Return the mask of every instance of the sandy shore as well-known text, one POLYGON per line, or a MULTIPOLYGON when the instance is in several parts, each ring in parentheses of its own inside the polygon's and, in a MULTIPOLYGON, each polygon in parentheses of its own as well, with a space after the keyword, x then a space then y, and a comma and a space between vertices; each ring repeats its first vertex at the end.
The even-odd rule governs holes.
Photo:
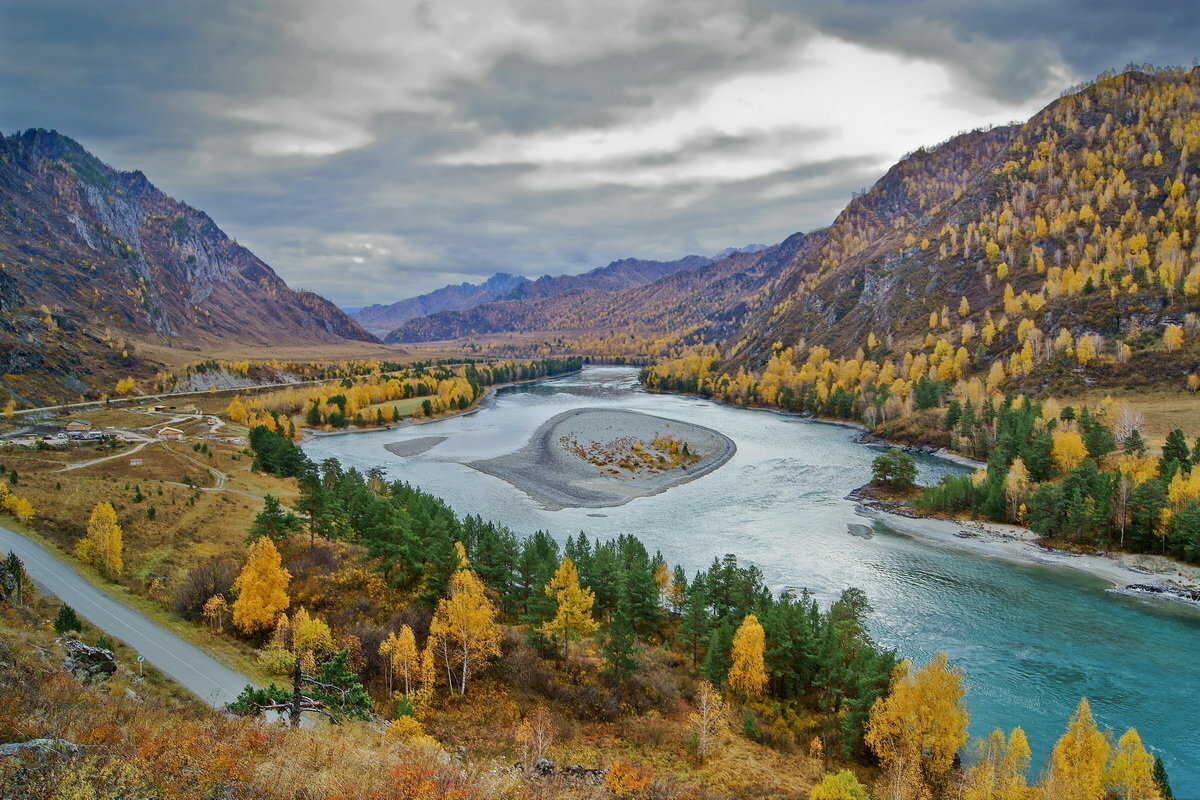
POLYGON ((860 515, 880 521, 895 530, 913 537, 987 556, 1080 570, 1109 582, 1119 591, 1141 594, 1161 594, 1175 599, 1196 601, 1200 588, 1200 568, 1175 562, 1162 556, 1129 553, 1073 554, 1046 548, 1037 543, 1038 535, 1024 527, 990 522, 955 521, 932 518, 913 518, 889 512, 866 503, 860 503, 857 510, 860 515))
POLYGON ((445 436, 428 436, 401 442, 386 444, 385 449, 394 455, 402 457, 412 457, 427 451, 449 438, 445 436))
POLYGON ((737 452, 734 442, 717 431, 689 423, 626 410, 583 408, 561 413, 543 423, 534 433, 526 446, 513 453, 493 459, 471 462, 469 466, 507 481, 550 510, 566 508, 596 508, 618 506, 638 497, 653 495, 703 476, 727 462, 737 452), (659 472, 626 470, 612 465, 598 466, 573 453, 569 445, 573 442, 585 447, 593 443, 606 443, 626 437, 648 443, 661 433, 687 443, 690 451, 702 457, 693 463, 659 472))

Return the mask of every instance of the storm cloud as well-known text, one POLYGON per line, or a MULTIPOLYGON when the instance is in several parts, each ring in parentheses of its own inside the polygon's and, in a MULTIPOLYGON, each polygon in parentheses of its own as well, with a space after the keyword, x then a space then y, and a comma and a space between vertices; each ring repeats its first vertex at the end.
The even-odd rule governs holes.
POLYGON ((275 267, 286 280, 348 306, 389 301, 502 270, 531 276, 585 270, 621 257, 672 258, 755 242, 769 243, 829 223, 855 190, 870 184, 903 153, 971 128, 1026 118, 1073 84, 1127 63, 1190 64, 1200 37, 1196 4, 1116 1, 950 0, 789 2, 785 0, 493 0, 485 2, 214 0, 202 3, 131 0, 104 5, 73 0, 0 0, 0 131, 51 127, 75 138, 117 169, 141 169, 166 192, 210 213, 224 229, 275 267))

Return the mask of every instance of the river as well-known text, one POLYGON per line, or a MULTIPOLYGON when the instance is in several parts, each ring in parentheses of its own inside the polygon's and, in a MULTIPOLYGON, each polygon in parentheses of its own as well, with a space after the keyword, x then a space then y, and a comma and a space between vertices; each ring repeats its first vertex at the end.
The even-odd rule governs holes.
MULTIPOLYGON (((1098 722, 1117 731, 1136 726, 1149 748, 1163 757, 1177 798, 1200 798, 1200 730, 1192 720, 1200 678, 1200 610, 1180 603, 1108 593, 1105 581, 1074 570, 986 557, 912 538, 858 516, 845 494, 868 480, 876 450, 855 443, 853 429, 761 411, 732 408, 698 398, 644 392, 631 368, 591 367, 581 373, 502 389, 488 406, 474 414, 389 431, 313 438, 303 448, 315 460, 332 457, 363 470, 376 466, 445 499, 456 511, 502 522, 519 533, 545 528, 561 541, 580 530, 600 539, 631 532, 691 573, 727 552, 759 567, 772 588, 806 587, 825 603, 851 585, 865 590, 874 608, 870 625, 876 640, 918 663, 943 650, 966 671, 972 735, 985 735, 992 727, 1024 727, 1034 751, 1035 774, 1081 696, 1088 696, 1098 722), (628 409, 687 421, 718 430, 735 441, 738 451, 725 466, 693 482, 615 508, 544 510, 510 484, 465 466, 464 462, 506 454, 523 446, 540 423, 565 410, 584 406, 628 409), (435 435, 448 438, 422 455, 401 459, 385 450, 384 444, 435 435), (871 539, 848 535, 847 522, 872 525, 871 539)), ((933 457, 919 459, 919 482, 928 483, 963 468, 933 457)))

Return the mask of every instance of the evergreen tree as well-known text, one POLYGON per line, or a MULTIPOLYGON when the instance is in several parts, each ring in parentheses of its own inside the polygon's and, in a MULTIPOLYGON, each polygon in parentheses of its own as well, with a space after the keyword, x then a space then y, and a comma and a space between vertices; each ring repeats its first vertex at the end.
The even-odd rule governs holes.
POLYGON ((732 617, 728 617, 715 628, 710 636, 706 656, 701 671, 704 676, 715 685, 723 685, 732 665, 731 652, 733 639, 738 624, 732 617))
POLYGON ((1189 470, 1191 465, 1190 452, 1186 439, 1181 429, 1176 428, 1167 435, 1159 462, 1159 472, 1165 474, 1170 469, 1169 465, 1173 462, 1182 470, 1189 470))
POLYGON ((60 635, 64 635, 70 633, 77 633, 82 630, 82 625, 81 621, 73 608, 68 605, 64 604, 60 608, 55 619, 54 626, 55 631, 60 635))
POLYGON ((289 510, 285 510, 279 500, 275 496, 268 494, 264 497, 264 507, 255 518, 247 538, 248 543, 261 536, 267 536, 273 541, 278 542, 298 532, 302 526, 301 519, 289 510))
POLYGON ((622 592, 615 611, 604 646, 604 653, 606 664, 605 674, 616 683, 621 683, 637 669, 638 664, 634 656, 636 638, 627 594, 622 592))
POLYGON ((0 564, 0 569, 9 575, 13 585, 12 595, 16 604, 23 604, 24 598, 24 591, 28 578, 22 561, 14 552, 10 551, 7 557, 0 564))
POLYGON ((1155 756, 1154 760, 1153 773, 1154 781, 1159 791, 1162 796, 1163 800, 1174 800, 1173 792, 1170 786, 1169 780, 1165 766, 1162 761, 1161 757, 1155 756))

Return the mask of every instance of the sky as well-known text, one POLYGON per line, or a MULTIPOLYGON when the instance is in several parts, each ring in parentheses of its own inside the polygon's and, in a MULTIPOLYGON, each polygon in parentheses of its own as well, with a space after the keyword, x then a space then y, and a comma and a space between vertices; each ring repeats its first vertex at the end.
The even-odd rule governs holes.
POLYGON ((291 286, 319 292, 343 307, 389 302, 462 281, 479 282, 498 270, 527 275, 578 273, 626 256, 666 260, 754 243, 773 244, 793 233, 829 225, 854 192, 872 184, 904 154, 973 128, 1025 119, 1073 85, 1129 63, 1192 64, 1200 49, 1200 3, 1126 0, 633 0, 203 0, 0 0, 0 133, 35 127, 58 129, 118 169, 140 169, 169 195, 209 213, 224 230, 269 263, 291 286))

